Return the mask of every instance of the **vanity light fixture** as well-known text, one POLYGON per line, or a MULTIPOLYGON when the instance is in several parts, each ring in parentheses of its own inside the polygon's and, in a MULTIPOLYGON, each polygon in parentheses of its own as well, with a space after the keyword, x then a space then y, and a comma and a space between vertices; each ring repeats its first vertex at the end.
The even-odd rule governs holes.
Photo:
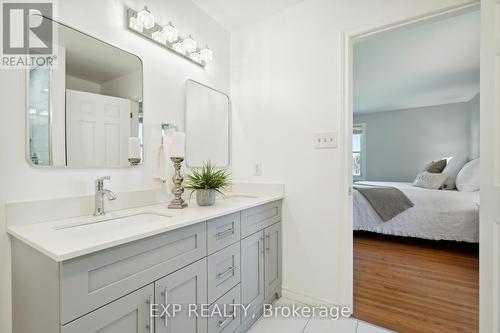
POLYGON ((152 38, 152 39, 161 44, 165 44, 166 40, 162 31, 160 30, 156 30, 158 31, 153 32, 151 36, 152 38))
POLYGON ((192 53, 196 51, 197 47, 197 43, 190 34, 189 37, 183 40, 183 46, 187 53, 192 53))
POLYGON ((146 5, 143 10, 139 11, 137 14, 137 19, 139 23, 140 24, 146 29, 150 29, 154 27, 155 25, 155 21, 154 17, 148 9, 146 5))
POLYGON ((141 25, 137 18, 138 17, 130 17, 129 22, 129 28, 141 33, 142 33, 144 28, 142 24, 141 25))
POLYGON ((201 60, 201 56, 199 52, 194 52, 190 54, 191 59, 196 62, 199 63, 201 63, 202 59, 201 60))
POLYGON ((169 22, 169 24, 163 27, 162 32, 165 39, 167 41, 170 43, 173 43, 177 41, 178 39, 178 33, 177 29, 173 26, 171 22, 169 22))
POLYGON ((183 56, 186 52, 185 48, 182 42, 178 42, 173 45, 173 50, 180 54, 183 54, 183 56))
POLYGON ((167 49, 168 49, 202 67, 204 67, 213 61, 213 51, 207 47, 203 49, 199 48, 196 40, 190 35, 185 38, 180 37, 178 31, 170 21, 165 27, 156 22, 153 15, 146 6, 144 9, 138 12, 130 8, 127 11, 127 15, 128 29, 146 38, 167 49))
POLYGON ((202 61, 206 64, 208 64, 212 62, 213 58, 213 53, 211 49, 207 47, 204 49, 203 49, 199 52, 201 60, 202 61))

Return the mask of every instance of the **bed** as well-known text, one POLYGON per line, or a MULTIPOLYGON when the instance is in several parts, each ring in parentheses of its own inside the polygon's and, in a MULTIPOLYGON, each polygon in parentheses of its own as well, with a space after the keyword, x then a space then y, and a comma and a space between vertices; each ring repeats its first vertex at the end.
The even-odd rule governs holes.
POLYGON ((475 243, 479 241, 479 191, 473 192, 464 192, 448 190, 431 190, 413 186, 411 183, 362 181, 355 184, 396 187, 400 189, 415 205, 388 221, 384 222, 363 195, 358 191, 354 189, 353 198, 354 209, 353 218, 353 229, 399 236, 414 237, 435 240, 449 240, 475 243))

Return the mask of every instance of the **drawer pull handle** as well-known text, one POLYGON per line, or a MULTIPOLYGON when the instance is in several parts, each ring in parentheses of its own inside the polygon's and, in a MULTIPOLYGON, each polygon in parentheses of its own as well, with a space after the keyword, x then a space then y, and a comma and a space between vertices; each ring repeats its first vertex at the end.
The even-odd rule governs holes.
POLYGON ((237 267, 233 265, 233 266, 230 267, 223 272, 217 274, 217 279, 219 279, 223 277, 229 273, 231 272, 235 273, 234 272, 237 267))
POLYGON ((233 311, 228 318, 222 321, 223 320, 219 320, 218 322, 218 326, 219 328, 223 328, 228 325, 231 321, 235 319, 235 314, 236 316, 234 309, 233 311))
POLYGON ((226 230, 219 232, 215 235, 217 239, 222 239, 229 236, 234 234, 235 232, 234 226, 226 230))
POLYGON ((149 324, 145 327, 151 332, 153 332, 154 328, 154 318, 155 317, 151 316, 151 306, 153 303, 153 295, 150 295, 147 301, 146 300, 146 304, 148 304, 148 310, 149 320, 149 324))

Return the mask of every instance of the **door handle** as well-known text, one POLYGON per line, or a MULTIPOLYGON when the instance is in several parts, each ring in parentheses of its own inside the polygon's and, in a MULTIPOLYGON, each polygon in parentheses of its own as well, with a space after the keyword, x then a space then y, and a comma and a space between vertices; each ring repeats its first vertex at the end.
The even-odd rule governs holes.
POLYGON ((269 253, 270 249, 270 234, 266 235, 266 245, 267 243, 266 247, 266 251, 268 251, 269 253))

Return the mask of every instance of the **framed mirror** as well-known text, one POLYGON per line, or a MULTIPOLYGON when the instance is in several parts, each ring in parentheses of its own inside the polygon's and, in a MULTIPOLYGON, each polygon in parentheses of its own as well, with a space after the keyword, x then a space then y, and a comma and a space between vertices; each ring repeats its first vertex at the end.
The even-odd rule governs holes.
POLYGON ((192 80, 188 80, 186 90, 186 109, 185 113, 186 139, 186 165, 189 167, 201 167, 205 162, 210 161, 214 165, 218 167, 228 167, 230 164, 230 101, 229 96, 224 93, 198 82, 192 80))
POLYGON ((104 168, 130 167, 140 164, 143 158, 143 119, 144 115, 143 102, 143 66, 139 57, 60 23, 52 21, 58 37, 54 47, 55 53, 53 65, 49 67, 30 67, 27 71, 27 107, 26 114, 27 124, 26 149, 28 162, 37 167, 104 168))

